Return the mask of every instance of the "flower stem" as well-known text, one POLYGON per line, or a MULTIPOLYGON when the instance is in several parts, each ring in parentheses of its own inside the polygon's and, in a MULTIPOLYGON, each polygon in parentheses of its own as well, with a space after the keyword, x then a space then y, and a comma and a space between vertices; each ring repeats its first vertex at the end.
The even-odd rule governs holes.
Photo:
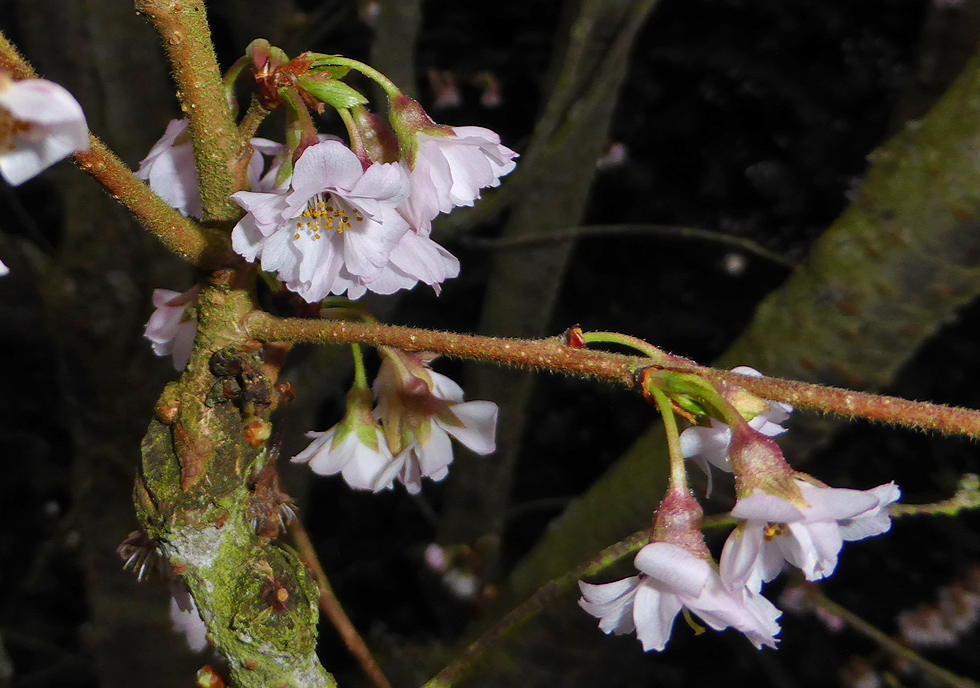
POLYGON ((350 148, 357 156, 364 166, 370 164, 370 157, 360 131, 356 125, 352 114, 349 109, 343 108, 337 110, 339 115, 347 130, 350 142, 350 148))
POLYGON ((251 138, 255 136, 257 130, 260 125, 270 113, 254 95, 249 106, 241 122, 238 126, 239 147, 249 145, 251 138))
POLYGON ((652 385, 643 390, 645 394, 652 396, 663 419, 667 441, 670 464, 670 489, 686 494, 688 493, 685 464, 680 445, 679 433, 677 427, 676 419, 669 400, 662 390, 652 385))
POLYGON ((354 364, 355 374, 354 387, 358 389, 369 389, 361 347, 357 344, 351 344, 352 353, 354 364))
POLYGON ((954 688, 980 688, 980 684, 966 678, 957 675, 930 662, 914 651, 908 648, 840 605, 817 593, 811 600, 812 604, 841 619, 854 630, 872 640, 889 653, 915 666, 936 682, 954 688))
POLYGON ((340 66, 346 66, 363 74, 377 83, 386 93, 390 97, 395 97, 402 94, 400 89, 393 82, 380 72, 366 64, 357 60, 340 56, 331 56, 330 61, 323 64, 330 64, 340 66))
POLYGON ((669 362, 676 362, 677 359, 658 348, 641 339, 628 335, 612 332, 582 332, 582 340, 587 343, 599 343, 616 344, 633 349, 649 357, 655 364, 665 364, 669 362))

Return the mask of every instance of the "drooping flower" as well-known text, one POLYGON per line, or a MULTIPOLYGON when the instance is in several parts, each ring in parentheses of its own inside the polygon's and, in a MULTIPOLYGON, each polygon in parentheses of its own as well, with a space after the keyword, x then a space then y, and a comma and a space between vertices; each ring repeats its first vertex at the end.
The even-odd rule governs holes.
POLYGON ((288 190, 272 192, 239 192, 231 196, 247 213, 232 232, 233 249, 249 261, 260 259, 263 270, 276 272, 287 287, 312 304, 332 293, 358 299, 391 267, 391 253, 410 227, 395 208, 409 195, 409 184, 404 170, 398 164, 372 164, 365 170, 354 153, 338 141, 324 141, 307 148, 296 163, 288 190))
POLYGON ((473 205, 483 188, 499 186, 501 177, 511 172, 516 166, 517 153, 501 144, 499 136, 491 130, 479 127, 452 127, 435 124, 417 102, 402 95, 391 100, 390 118, 402 150, 402 159, 409 172, 412 192, 400 210, 413 227, 427 235, 431 228, 431 221, 440 213, 447 213, 455 207, 473 205))
POLYGON ((389 352, 384 358, 375 383, 375 391, 378 403, 377 412, 394 459, 379 479, 376 489, 390 484, 396 477, 412 495, 420 491, 422 476, 440 482, 448 473, 448 466, 453 461, 452 436, 476 454, 487 455, 495 450, 495 433, 498 410, 497 405, 488 401, 465 401, 462 389, 448 377, 430 370, 418 356, 401 352, 389 352))
MULTIPOLYGON (((163 135, 140 163, 136 176, 147 182, 150 187, 161 199, 184 215, 200 219, 202 215, 201 202, 194 156, 186 119, 170 121, 163 135)), ((283 145, 261 138, 252 138, 251 142, 254 152, 249 161, 248 178, 253 191, 273 190, 276 166, 263 176, 264 157, 274 157, 280 153, 283 145)))
POLYGON ((193 306, 196 304, 200 289, 198 285, 182 294, 171 290, 159 289, 154 290, 152 298, 155 308, 146 325, 144 336, 151 341, 154 353, 158 356, 172 355, 175 368, 179 371, 183 371, 189 361, 197 331, 197 321, 193 306))
POLYGON ((35 176, 52 165, 75 152, 88 150, 90 144, 87 124, 81 107, 75 98, 61 85, 42 79, 11 80, 7 74, 0 70, 0 174, 9 184, 16 186, 35 176))
POLYGON ((292 462, 306 462, 314 472, 320 475, 332 475, 341 473, 345 481, 353 488, 377 491, 390 486, 390 479, 387 485, 378 483, 382 475, 394 460, 381 429, 372 416, 370 391, 353 389, 348 396, 347 412, 342 422, 325 432, 309 432, 306 436, 314 441, 293 458, 292 462))
POLYGON ((711 563, 696 556, 681 547, 667 543, 654 542, 641 549, 634 562, 641 575, 602 585, 579 583, 583 596, 579 603, 587 612, 600 619, 600 629, 607 633, 625 634, 635 631, 645 651, 663 650, 670 636, 675 618, 682 608, 687 608, 715 631, 731 627, 743 633, 759 650, 763 646, 776 647, 779 630, 777 620, 782 613, 764 597, 746 589, 734 591, 725 584, 711 563))
POLYGON ((807 580, 814 581, 831 575, 836 567, 843 541, 857 540, 881 534, 890 529, 890 520, 886 508, 900 498, 900 490, 893 482, 865 491, 828 487, 803 474, 797 474, 792 480, 803 501, 786 499, 759 489, 740 499, 731 514, 742 521, 730 536, 724 547, 723 558, 730 564, 723 574, 731 585, 745 585, 757 591, 763 581, 767 582, 775 578, 788 563, 802 570, 807 580))
MULTIPOLYGON (((710 418, 710 426, 693 426, 686 429, 680 434, 680 445, 683 456, 691 460, 704 471, 708 479, 707 494, 710 495, 712 484, 711 465, 725 472, 732 472, 727 456, 732 439, 732 432, 728 425, 718 419, 710 418)), ((749 427, 767 437, 776 437, 787 430, 781 425, 790 415, 793 409, 790 405, 782 402, 764 401, 764 408, 748 421, 749 427)), ((762 376, 759 372, 747 366, 733 368, 731 372, 753 377, 762 376)))
POLYGON ((588 612, 600 619, 600 629, 607 633, 625 634, 635 631, 645 651, 663 650, 670 636, 675 618, 682 608, 687 608, 716 631, 731 627, 743 633, 758 649, 765 645, 775 648, 780 628, 776 621, 782 613, 757 591, 741 586, 730 586, 721 576, 712 562, 701 533, 702 511, 683 485, 672 484, 656 513, 652 534, 652 542, 641 549, 634 561, 640 575, 602 585, 579 583, 583 596, 578 603, 588 612))

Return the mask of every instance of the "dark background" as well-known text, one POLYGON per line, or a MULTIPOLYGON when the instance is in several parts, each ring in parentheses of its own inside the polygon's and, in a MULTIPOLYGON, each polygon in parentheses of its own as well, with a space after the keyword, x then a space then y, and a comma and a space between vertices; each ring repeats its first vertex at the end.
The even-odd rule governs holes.
MULTIPOLYGON (((112 539, 136 525, 125 504, 154 390, 174 373, 137 336, 149 312, 148 287, 186 289, 192 277, 139 240, 96 234, 127 255, 118 261, 90 239, 91 259, 76 244, 65 217, 82 209, 61 191, 77 173, 66 164, 2 196, 2 257, 14 271, 0 282, 0 350, 4 366, 0 414, 0 634, 14 674, 0 677, 0 686, 192 685, 191 669, 206 660, 183 656, 180 637, 169 635, 164 593, 142 600, 151 585, 110 573, 112 539), (95 446, 125 418, 135 427, 111 450, 95 446), (107 339, 115 347, 101 369, 85 359, 107 339), (120 364, 127 373, 111 387, 98 374, 120 364), (150 669, 156 663, 171 666, 172 679, 150 669), (109 285, 89 294, 86 279, 109 285), (147 648, 150 631, 162 640, 147 648), (93 509, 113 522, 93 520, 93 509)), ((910 118, 921 114, 965 57, 977 34, 972 4, 932 6, 920 1, 661 0, 639 35, 608 139, 629 151, 625 163, 599 173, 589 197, 585 224, 643 223, 704 228, 749 239, 795 263, 843 208, 863 173, 868 153, 910 118)), ((339 597, 397 685, 412 685, 451 656, 453 645, 484 613, 484 605, 455 600, 421 561, 424 547, 434 540, 446 485, 428 483, 417 500, 398 489, 378 495, 354 493, 338 478, 313 480, 287 468, 285 477, 339 597)), ((579 239, 548 328, 553 334, 570 325, 632 333, 672 352, 707 362, 720 355, 748 322, 759 299, 785 279, 789 268, 722 244, 657 236, 592 236, 579 239)), ((814 617, 785 614, 780 651, 758 653, 733 632, 695 637, 680 620, 666 653, 643 655, 635 637, 606 639, 570 598, 563 601, 569 636, 530 633, 535 658, 501 673, 499 685, 636 686, 744 685, 799 686, 841 685, 840 670, 860 656, 879 669, 894 670, 869 641, 849 631, 830 633, 814 617)), ((524 152, 544 97, 562 4, 554 1, 467 3, 432 0, 424 4, 415 71, 422 105, 434 102, 424 77, 429 69, 452 70, 461 82, 461 105, 430 114, 446 124, 487 126, 499 132, 505 144, 524 152), (485 109, 471 78, 488 69, 500 80, 502 105, 485 109)), ((533 394, 502 545, 503 571, 518 561, 567 501, 587 488, 652 420, 651 408, 619 391, 565 378, 542 377, 533 394)), ((52 79, 93 59, 72 89, 87 108, 93 126, 134 166, 177 111, 161 61, 153 46, 142 53, 84 59, 72 46, 115 33, 111 12, 89 16, 74 3, 54 20, 43 3, 0 3, 0 25, 52 79), (138 83, 130 97, 129 114, 115 114, 127 98, 110 87, 138 83)), ((937 588, 963 576, 978 560, 977 517, 902 519, 889 536, 844 547, 838 572, 824 587, 827 594, 891 635, 899 612, 936 599, 937 588)), ((867 488, 895 479, 910 503, 947 498, 961 473, 980 470, 975 445, 857 423, 807 460, 805 468, 829 484, 867 488)), ((292 54, 310 49, 368 59, 373 34, 352 3, 281 2, 243 13, 250 3, 208 3, 219 57, 228 67, 258 30, 292 54)), ((488 240, 499 232, 501 218, 464 230, 445 230, 442 241, 462 261, 462 275, 444 286, 441 298, 422 288, 400 298, 395 309, 379 304, 390 322, 473 331, 490 272, 488 240)), ((975 305, 920 350, 889 391, 906 397, 979 407, 975 305)), ((323 362, 307 351, 291 373, 306 396, 282 423, 285 456, 302 448, 301 430, 327 428, 339 419, 345 394, 343 365, 316 383, 323 362)), ((331 628, 321 628, 322 659, 344 686, 364 683, 331 628)), ((927 655, 957 673, 980 678, 974 629, 957 646, 927 655)), ((460 364, 446 361, 436 369, 453 376, 465 375, 460 364)), ((921 685, 921 676, 897 673, 899 685, 921 685)))

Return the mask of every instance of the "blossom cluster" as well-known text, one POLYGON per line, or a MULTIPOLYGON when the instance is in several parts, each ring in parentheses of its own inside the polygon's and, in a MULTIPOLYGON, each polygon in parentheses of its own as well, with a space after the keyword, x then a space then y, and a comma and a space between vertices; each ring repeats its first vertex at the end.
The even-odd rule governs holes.
POLYGON ((427 362, 418 356, 398 351, 387 351, 373 387, 373 392, 355 387, 348 396, 347 412, 342 422, 325 432, 311 432, 306 435, 314 441, 294 458, 293 462, 306 462, 315 473, 326 475, 340 474, 352 488, 378 491, 390 488, 397 479, 412 495, 420 491, 423 476, 439 482, 446 477, 453 455, 450 437, 454 438, 476 454, 486 455, 495 451, 495 434, 498 410, 496 404, 488 401, 464 401, 463 390, 449 378, 430 369, 427 362), (377 402, 372 410, 372 399, 377 402))
MULTIPOLYGON (((786 405, 769 402, 748 421, 736 413, 724 423, 712 418, 709 426, 694 426, 681 433, 679 444, 684 456, 708 472, 710 490, 710 465, 735 474, 737 501, 730 514, 739 522, 724 545, 717 567, 711 560, 698 529, 702 512, 691 496, 673 485, 657 511, 651 543, 642 548, 634 560, 640 575, 604 585, 580 584, 583 596, 579 605, 600 620, 600 629, 607 633, 636 633, 645 650, 664 650, 677 612, 686 607, 716 631, 731 627, 743 633, 757 647, 776 647, 781 612, 761 595, 762 584, 771 581, 789 565, 800 569, 808 581, 815 581, 833 574, 843 542, 873 537, 891 529, 887 507, 899 499, 901 490, 892 482, 867 491, 833 488, 789 467, 772 438, 785 430, 779 425, 792 411, 786 405)), ((759 373, 745 368, 734 371, 747 376, 759 373)))

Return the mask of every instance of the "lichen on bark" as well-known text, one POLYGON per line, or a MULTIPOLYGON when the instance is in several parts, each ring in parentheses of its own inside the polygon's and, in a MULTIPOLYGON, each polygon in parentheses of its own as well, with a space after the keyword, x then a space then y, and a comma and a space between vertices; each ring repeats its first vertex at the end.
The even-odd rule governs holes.
POLYGON ((268 457, 269 447, 249 443, 245 428, 256 421, 265 422, 274 405, 273 385, 261 372, 260 345, 246 341, 237 326, 238 317, 251 306, 246 293, 212 287, 203 291, 199 310, 203 328, 186 373, 164 391, 142 443, 142 464, 135 491, 138 514, 144 529, 159 547, 175 573, 190 592, 207 627, 209 641, 227 660, 233 684, 240 687, 335 686, 333 679, 320 665, 315 654, 319 591, 311 575, 291 550, 256 533, 250 506, 254 496, 249 484, 254 472, 268 457), (230 398, 214 392, 223 388, 228 361, 235 361, 235 369, 249 372, 241 395, 230 398))

